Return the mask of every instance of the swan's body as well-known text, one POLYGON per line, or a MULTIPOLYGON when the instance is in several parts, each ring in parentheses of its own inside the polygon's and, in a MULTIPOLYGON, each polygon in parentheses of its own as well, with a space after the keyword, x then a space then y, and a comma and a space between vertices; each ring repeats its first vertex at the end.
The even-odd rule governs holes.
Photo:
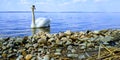
POLYGON ((31 27, 32 28, 36 28, 45 27, 49 27, 50 25, 50 20, 46 18, 39 18, 35 20, 35 23, 32 22, 31 27))
POLYGON ((41 17, 42 18, 39 18, 35 20, 35 16, 34 12, 35 6, 33 4, 32 9, 32 21, 31 28, 37 28, 46 27, 50 27, 50 19, 41 17))

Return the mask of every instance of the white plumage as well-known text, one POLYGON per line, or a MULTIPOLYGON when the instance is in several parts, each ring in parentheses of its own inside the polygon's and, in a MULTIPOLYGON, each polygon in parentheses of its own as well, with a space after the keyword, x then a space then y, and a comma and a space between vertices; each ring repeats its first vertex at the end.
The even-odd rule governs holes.
POLYGON ((41 17, 43 18, 39 18, 35 20, 35 24, 32 23, 31 26, 31 28, 36 28, 45 27, 49 27, 50 25, 50 19, 45 18, 41 17))
POLYGON ((31 28, 37 28, 46 27, 50 27, 50 19, 41 17, 35 20, 35 16, 34 11, 35 7, 36 6, 32 5, 32 21, 31 28))

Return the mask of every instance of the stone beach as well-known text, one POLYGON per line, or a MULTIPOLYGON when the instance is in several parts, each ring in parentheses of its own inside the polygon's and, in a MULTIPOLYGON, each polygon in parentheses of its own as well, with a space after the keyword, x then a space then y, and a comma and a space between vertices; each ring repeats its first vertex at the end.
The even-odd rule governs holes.
POLYGON ((110 60, 120 59, 120 30, 115 29, 117 30, 107 29, 109 30, 92 31, 88 30, 84 32, 82 31, 78 32, 74 32, 70 31, 69 30, 65 32, 61 32, 52 34, 50 34, 46 32, 40 32, 31 36, 26 36, 22 38, 20 37, 14 37, 0 38, 0 60, 98 60, 107 60, 112 59, 110 60), (102 45, 105 47, 101 47, 100 57, 98 59, 98 54, 99 46, 102 45), (107 50, 108 48, 108 52, 107 50), (110 56, 107 56, 108 55, 110 56))

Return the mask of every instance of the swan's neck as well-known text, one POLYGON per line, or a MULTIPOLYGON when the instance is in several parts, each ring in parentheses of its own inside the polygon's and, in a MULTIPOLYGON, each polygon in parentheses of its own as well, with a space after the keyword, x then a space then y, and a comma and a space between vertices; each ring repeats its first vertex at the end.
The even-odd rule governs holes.
POLYGON ((35 19, 34 8, 32 8, 32 26, 35 27, 35 19))

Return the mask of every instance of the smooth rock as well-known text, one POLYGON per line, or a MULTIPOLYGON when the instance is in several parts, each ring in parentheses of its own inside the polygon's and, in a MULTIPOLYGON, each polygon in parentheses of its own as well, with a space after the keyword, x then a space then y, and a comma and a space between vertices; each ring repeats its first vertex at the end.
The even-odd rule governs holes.
POLYGON ((67 54, 67 57, 78 57, 78 54, 67 54))
POLYGON ((59 38, 60 38, 64 36, 65 36, 65 34, 60 32, 59 34, 59 38))
POLYGON ((93 33, 98 34, 100 32, 98 31, 93 31, 93 33))
POLYGON ((68 40, 67 40, 65 44, 68 45, 70 45, 72 42, 68 40))
POLYGON ((0 60, 2 58, 1 54, 0 56, 0 60))
POLYGON ((1 48, 3 44, 1 43, 3 42, 0 42, 0 46, 1 48))
POLYGON ((2 56, 3 58, 7 58, 7 54, 5 53, 3 53, 2 56))
POLYGON ((36 60, 38 58, 34 57, 30 60, 36 60))
POLYGON ((26 44, 25 47, 28 48, 34 46, 31 44, 26 44))
POLYGON ((6 57, 11 58, 16 57, 16 53, 11 53, 13 54, 8 54, 8 56, 6 57))
POLYGON ((41 52, 45 50, 42 48, 38 48, 38 52, 41 52))
POLYGON ((20 55, 15 59, 18 60, 24 60, 24 57, 21 55, 20 55))
POLYGON ((2 46, 3 51, 4 50, 8 48, 6 46, 2 46))
POLYGON ((87 47, 85 46, 81 46, 80 49, 85 49, 87 47))
POLYGON ((100 41, 107 42, 111 40, 112 40, 113 37, 109 36, 105 36, 105 37, 100 40, 100 41))
POLYGON ((58 39, 56 40, 56 44, 62 45, 64 43, 58 39))
POLYGON ((49 55, 45 55, 43 58, 43 60, 49 60, 50 59, 49 55))
POLYGON ((39 44, 46 43, 46 39, 39 39, 38 42, 39 44))
POLYGON ((5 47, 8 43, 9 42, 4 42, 3 44, 5 47))
POLYGON ((73 33, 69 30, 68 29, 65 33, 64 31, 65 34, 70 35, 73 33))
POLYGON ((57 55, 61 55, 61 53, 60 52, 56 52, 53 54, 57 55))
POLYGON ((51 38, 47 41, 52 42, 56 41, 55 40, 55 38, 51 38))
POLYGON ((73 48, 70 44, 67 48, 67 50, 71 50, 73 48))
POLYGON ((22 43, 23 39, 21 38, 16 38, 15 42, 20 43, 22 43))
POLYGON ((76 53, 76 50, 75 49, 71 49, 72 54, 73 53, 76 53))
POLYGON ((47 37, 51 38, 54 37, 50 34, 46 34, 47 37))
POLYGON ((84 54, 80 54, 78 58, 81 59, 82 59, 86 58, 84 54))
POLYGON ((26 55, 25 59, 28 60, 29 60, 33 57, 31 56, 33 55, 30 54, 26 55))
POLYGON ((35 47, 33 48, 37 48, 38 46, 38 44, 36 43, 32 45, 35 47))
POLYGON ((63 49, 58 49, 57 47, 56 52, 59 52, 63 49))

